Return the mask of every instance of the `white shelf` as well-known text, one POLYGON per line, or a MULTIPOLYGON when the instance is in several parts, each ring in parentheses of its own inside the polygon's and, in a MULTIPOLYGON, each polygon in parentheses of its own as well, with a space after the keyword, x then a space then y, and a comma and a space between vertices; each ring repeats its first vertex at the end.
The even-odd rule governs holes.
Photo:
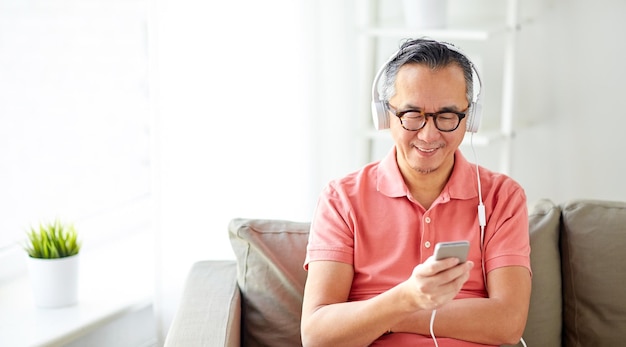
POLYGON ((414 37, 417 32, 420 36, 437 38, 443 40, 459 40, 482 41, 486 41, 498 31, 480 30, 450 29, 445 29, 435 30, 437 29, 422 30, 402 28, 369 28, 362 31, 362 34, 372 37, 414 37))

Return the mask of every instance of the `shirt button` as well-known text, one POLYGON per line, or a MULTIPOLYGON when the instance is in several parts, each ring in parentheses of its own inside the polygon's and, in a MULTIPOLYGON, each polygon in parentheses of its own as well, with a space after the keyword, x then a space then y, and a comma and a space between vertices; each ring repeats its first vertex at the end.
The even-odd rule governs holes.
POLYGON ((424 244, 424 245, 426 248, 430 248, 431 244, 429 241, 426 241, 424 244))
POLYGON ((425 220, 426 223, 430 223, 431 221, 430 217, 426 217, 425 220))

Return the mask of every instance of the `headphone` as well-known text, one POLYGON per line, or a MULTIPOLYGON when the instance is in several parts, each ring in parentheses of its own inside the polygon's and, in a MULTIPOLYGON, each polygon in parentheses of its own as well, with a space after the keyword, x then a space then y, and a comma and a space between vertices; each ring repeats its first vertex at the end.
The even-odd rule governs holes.
POLYGON ((378 71, 374 79, 372 87, 372 102, 371 106, 374 125, 377 130, 389 129, 390 123, 385 102, 380 99, 377 87, 382 76, 389 63, 396 59, 400 53, 408 48, 422 44, 424 42, 433 42, 443 45, 452 51, 456 52, 466 58, 470 65, 475 78, 472 79, 473 83, 478 82, 478 91, 473 87, 473 98, 468 111, 468 117, 466 123, 466 131, 476 133, 479 127, 482 110, 482 106, 480 100, 482 89, 482 84, 480 76, 474 65, 467 57, 464 53, 460 51, 457 47, 447 43, 431 40, 425 40, 399 50, 392 55, 378 71))

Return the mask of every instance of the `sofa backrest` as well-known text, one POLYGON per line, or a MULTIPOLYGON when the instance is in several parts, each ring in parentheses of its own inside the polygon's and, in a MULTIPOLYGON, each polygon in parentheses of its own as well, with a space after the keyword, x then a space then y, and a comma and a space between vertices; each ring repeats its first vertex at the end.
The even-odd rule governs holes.
POLYGON ((529 211, 529 225, 531 252, 532 288, 527 324, 523 336, 527 346, 561 346, 562 326, 562 293, 560 253, 559 244, 560 220, 561 214, 560 207, 549 200, 543 199, 534 204, 529 211))
POLYGON ((301 346, 300 323, 304 286, 307 274, 303 267, 310 224, 290 221, 249 219, 234 219, 229 226, 229 237, 237 259, 237 279, 242 295, 242 345, 250 347, 263 346, 301 346))
POLYGON ((564 346, 569 347, 594 346, 623 346, 626 339, 626 203, 594 200, 574 200, 562 205, 562 223, 561 240, 563 275, 564 321, 564 346))

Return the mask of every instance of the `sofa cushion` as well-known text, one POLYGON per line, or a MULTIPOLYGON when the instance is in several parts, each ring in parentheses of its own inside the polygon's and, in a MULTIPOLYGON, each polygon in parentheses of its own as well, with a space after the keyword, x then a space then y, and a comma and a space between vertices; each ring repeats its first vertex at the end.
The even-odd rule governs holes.
POLYGON ((559 207, 549 200, 543 199, 535 203, 529 214, 529 226, 531 250, 531 265, 533 273, 532 288, 528 320, 524 334, 524 339, 528 346, 561 346, 562 322, 562 294, 561 271, 559 244, 559 229, 561 212, 559 207))
POLYGON ((626 340, 626 260, 623 253, 626 248, 626 203, 588 200, 577 200, 562 205, 562 253, 564 297, 564 346, 621 346, 626 340))
POLYGON ((229 236, 237 261, 237 281, 243 295, 242 320, 242 346, 301 346, 300 329, 301 311, 304 287, 307 274, 303 268, 310 223, 275 220, 235 219, 229 223, 229 236))

